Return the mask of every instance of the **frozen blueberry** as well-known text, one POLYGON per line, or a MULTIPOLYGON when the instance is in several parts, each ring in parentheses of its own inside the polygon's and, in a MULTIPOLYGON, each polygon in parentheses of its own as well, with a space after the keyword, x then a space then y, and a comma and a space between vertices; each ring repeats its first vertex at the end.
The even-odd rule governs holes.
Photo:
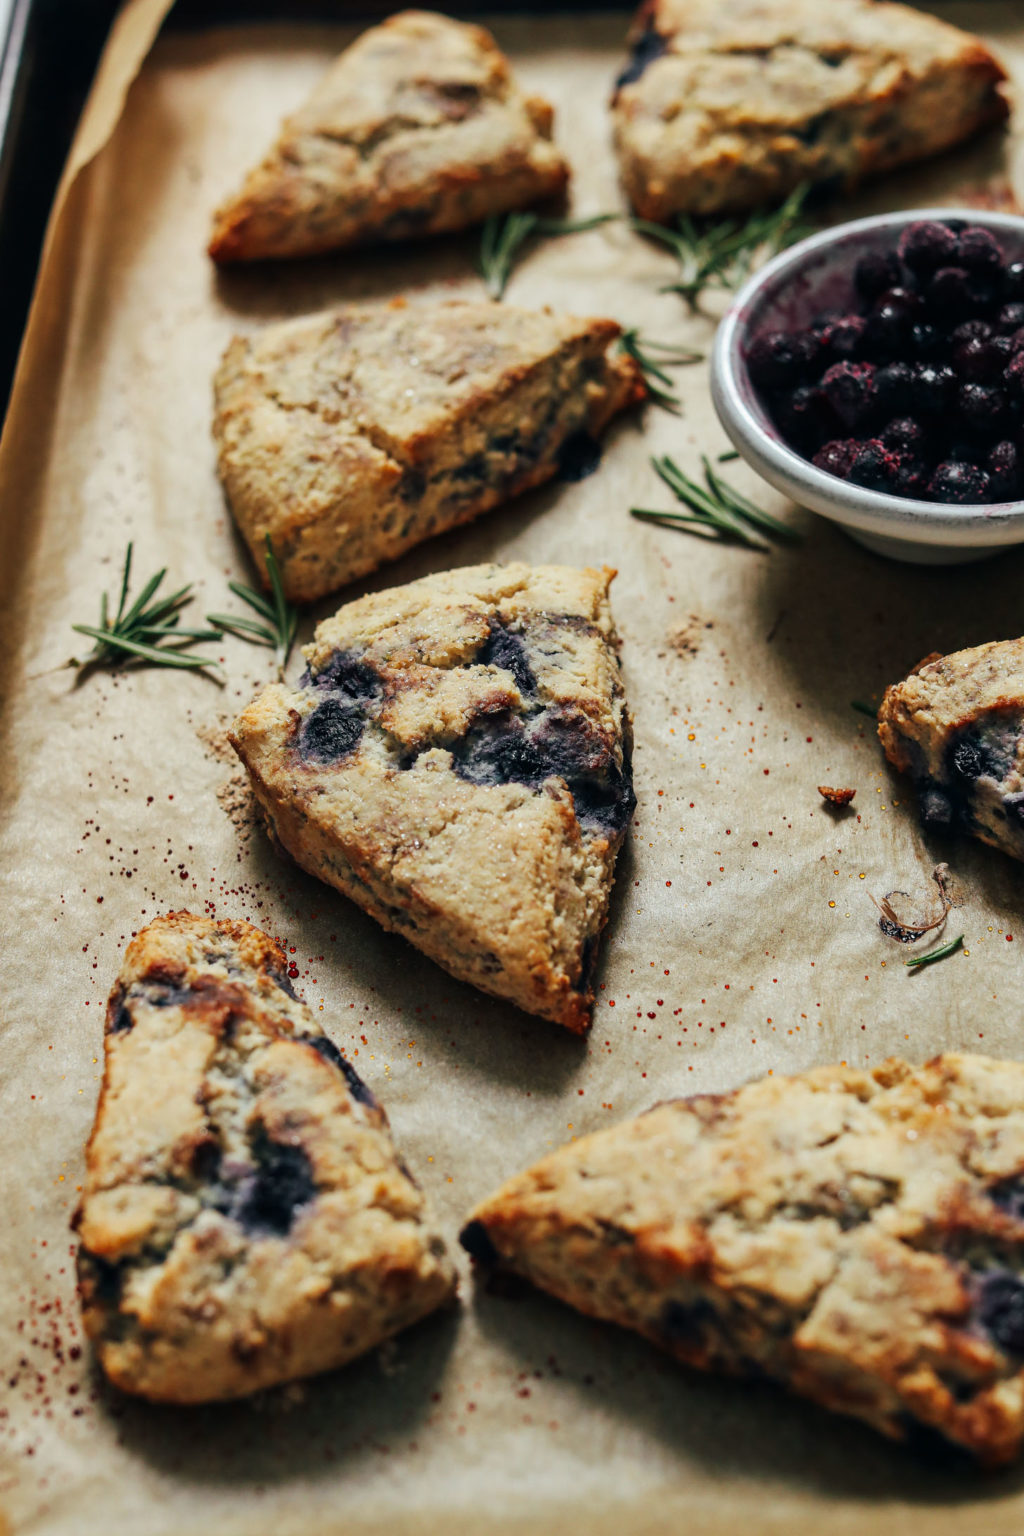
POLYGON ((751 380, 757 387, 776 388, 796 384, 801 379, 804 369, 804 358, 798 337, 782 332, 770 332, 757 337, 751 344, 747 354, 747 365, 751 380))
POLYGON ((1009 416, 1006 397, 1002 390, 992 385, 965 383, 960 386, 957 398, 957 405, 962 421, 977 435, 990 437, 998 435, 1008 423, 1009 416))
POLYGON ((927 296, 935 311, 940 314, 944 312, 952 316, 966 315, 974 306, 968 273, 961 267, 944 267, 935 272, 927 286, 927 296))
POLYGON ((952 365, 959 378, 964 382, 990 383, 999 378, 1007 362, 1006 349, 996 344, 1006 339, 1001 337, 984 340, 972 339, 957 344, 952 355, 952 365))
POLYGON ((1024 262, 1017 261, 1007 265, 1004 271, 1002 289, 1004 298, 1010 301, 1024 299, 1024 262))
POLYGON ((991 481, 990 492, 1001 500, 1011 500, 1016 498, 1020 488, 1021 454, 1017 446, 1010 440, 1003 440, 995 445, 990 452, 985 465, 991 481))
POLYGON ((869 363, 840 362, 830 367, 823 376, 821 386, 823 395, 842 422, 850 429, 854 429, 869 417, 875 405, 875 366, 869 363))
POLYGON ((812 461, 815 466, 842 479, 848 478, 849 472, 860 447, 860 443, 854 439, 833 440, 825 444, 814 456, 812 461))
POLYGON ((989 488, 989 475, 979 467, 968 463, 947 461, 938 465, 928 482, 927 489, 929 496, 941 502, 955 504, 975 504, 985 501, 989 488))
POLYGON ((1024 1282, 1021 1277, 1009 1270, 991 1269, 977 1279, 976 1306, 979 1321, 999 1346, 1016 1354, 1024 1353, 1024 1282))
POLYGON ((1024 350, 1020 350, 1013 355, 1003 372, 1003 386, 1010 400, 1019 400, 1024 399, 1024 350))
POLYGON ((878 439, 869 439, 860 444, 847 475, 848 480, 869 489, 891 492, 895 490, 899 479, 901 464, 900 456, 889 449, 878 439))
POLYGON ((859 259, 854 270, 854 281, 857 291, 868 301, 874 300, 887 290, 900 283, 902 278, 902 268, 898 257, 894 251, 870 251, 859 259))
POLYGON ((907 305, 902 297, 892 298, 884 295, 867 318, 863 340, 864 348, 869 355, 878 359, 898 358, 908 351, 910 329, 915 317, 915 310, 907 305))
POLYGON ((862 354, 866 321, 861 315, 851 314, 838 317, 822 337, 824 354, 830 361, 843 361, 854 360, 862 354))
POLYGON ((878 368, 875 377, 876 402, 879 416, 883 418, 905 414, 908 402, 911 396, 913 378, 909 364, 902 362, 894 362, 878 368))
POLYGON ((914 273, 931 273, 941 267, 951 265, 957 254, 957 237, 945 224, 934 221, 921 220, 910 224, 901 235, 898 248, 899 257, 914 273))
POLYGON ((887 448, 902 454, 921 454, 925 443, 926 436, 923 428, 914 418, 903 416, 890 421, 880 434, 880 440, 887 448))
POLYGON ((1001 269, 1003 261, 1002 249, 992 234, 980 226, 973 225, 966 228, 958 237, 956 263, 968 272, 992 276, 1001 269))
POLYGON ((987 320, 975 318, 963 322, 952 331, 950 341, 954 346, 972 340, 986 340, 993 335, 993 327, 987 320))
POLYGON ((798 448, 808 450, 816 448, 834 420, 817 386, 802 385, 793 391, 780 394, 773 403, 772 412, 778 426, 786 439, 798 448))
POLYGON ((997 327, 1006 337, 1024 327, 1024 301, 1013 301, 1002 306, 996 318, 997 327))
POLYGON ((916 359, 927 360, 933 359, 941 355, 946 347, 945 339, 936 325, 926 322, 915 322, 911 327, 908 339, 908 349, 911 356, 916 359))
POLYGON ((911 394, 908 403, 913 411, 931 415, 942 413, 951 402, 956 388, 956 377, 951 367, 944 364, 921 363, 912 366, 911 394))

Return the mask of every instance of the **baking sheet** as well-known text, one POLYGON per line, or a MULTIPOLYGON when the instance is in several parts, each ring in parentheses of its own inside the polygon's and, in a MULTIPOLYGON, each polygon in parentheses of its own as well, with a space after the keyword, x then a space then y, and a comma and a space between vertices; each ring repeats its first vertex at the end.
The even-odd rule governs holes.
MULTIPOLYGON (((550 1148, 677 1093, 724 1089, 758 1074, 957 1048, 1020 1057, 1021 868, 989 850, 920 832, 908 785, 890 774, 852 698, 873 698, 924 654, 1021 633, 1021 555, 953 569, 911 568, 872 557, 822 520, 793 511, 806 543, 762 555, 631 522, 630 504, 668 505, 647 456, 667 450, 689 469, 727 446, 711 412, 703 366, 681 371, 682 419, 651 409, 611 430, 600 472, 582 483, 546 489, 425 546, 345 596, 488 558, 609 563, 636 730, 637 821, 621 862, 591 1038, 584 1042, 462 987, 327 889, 280 862, 247 823, 245 801, 221 748, 223 723, 270 677, 270 654, 225 639, 226 686, 160 669, 74 682, 72 621, 94 622, 101 589, 114 590, 129 537, 139 580, 161 564, 196 588, 195 614, 234 606, 226 582, 251 576, 219 493, 209 432, 211 371, 231 333, 339 301, 479 293, 474 238, 218 275, 203 255, 210 213, 355 28, 256 27, 153 38, 167 4, 141 0, 122 13, 64 180, 0 455, 0 589, 8 696, 2 744, 5 1006, 2 1047, 3 1293, 0 1297, 0 1506, 15 1531, 39 1533, 368 1533, 558 1532, 569 1518, 594 1533, 857 1533, 1016 1533, 1024 1529, 1024 1471, 986 1478, 923 1465, 864 1430, 769 1389, 688 1375, 641 1343, 536 1296, 487 1295, 463 1268, 462 1304, 346 1371, 235 1406, 185 1412, 133 1403, 105 1389, 92 1368, 77 1320, 69 1226, 99 1081, 103 1004, 128 937, 157 913, 178 907, 253 920, 287 942, 310 1006, 387 1106, 399 1144, 431 1195, 450 1240, 475 1200, 550 1148), (878 929, 870 898, 899 886, 926 901, 935 862, 948 860, 964 897, 946 932, 964 931, 967 952, 914 975, 878 929), (815 792, 819 783, 857 787, 851 813, 832 813, 815 792)), ((575 212, 620 206, 604 103, 621 53, 622 15, 493 19, 523 81, 556 102, 558 135, 575 168, 575 212)), ((673 263, 615 225, 536 249, 514 272, 509 301, 612 315, 651 334, 708 349, 714 325, 657 290, 673 263)), ((1020 141, 997 134, 931 167, 906 172, 837 211, 837 216, 957 198, 1014 183, 1020 141)), ((1011 1, 936 8, 983 33, 1024 78, 1024 22, 1011 1)), ((775 512, 785 505, 735 464, 732 480, 775 512)))

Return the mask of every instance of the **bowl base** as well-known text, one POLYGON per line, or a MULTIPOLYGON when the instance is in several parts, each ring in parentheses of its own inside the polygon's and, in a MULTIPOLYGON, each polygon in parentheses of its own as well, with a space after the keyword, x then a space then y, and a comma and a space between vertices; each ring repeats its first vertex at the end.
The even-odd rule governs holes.
POLYGON ((873 552, 902 562, 932 565, 943 565, 973 562, 991 558, 1001 552, 1000 546, 975 547, 956 545, 931 544, 863 531, 846 526, 843 531, 851 538, 873 552))

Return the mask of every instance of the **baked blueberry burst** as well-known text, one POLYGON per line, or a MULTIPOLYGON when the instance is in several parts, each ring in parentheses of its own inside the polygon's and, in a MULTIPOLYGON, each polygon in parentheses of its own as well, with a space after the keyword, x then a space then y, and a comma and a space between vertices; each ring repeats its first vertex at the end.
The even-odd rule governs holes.
POLYGON ((861 255, 853 270, 854 302, 848 310, 819 314, 806 329, 765 331, 754 338, 747 353, 748 373, 785 441, 824 472, 866 488, 904 497, 953 504, 1004 503, 1024 496, 1024 261, 1011 259, 989 230, 954 219, 916 221, 905 228, 895 249, 875 249, 861 255))

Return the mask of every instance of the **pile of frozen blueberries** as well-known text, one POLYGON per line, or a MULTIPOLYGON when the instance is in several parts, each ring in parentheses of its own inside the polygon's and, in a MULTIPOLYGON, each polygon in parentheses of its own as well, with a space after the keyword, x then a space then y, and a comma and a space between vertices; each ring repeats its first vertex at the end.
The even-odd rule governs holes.
POLYGON ((904 497, 958 504, 1006 502, 1024 497, 1024 261, 1008 261, 998 241, 985 228, 952 220, 915 222, 906 227, 895 250, 875 250, 861 256, 854 269, 856 309, 819 315, 806 330, 764 332, 751 343, 747 355, 748 373, 785 441, 819 468, 855 484, 904 497))

